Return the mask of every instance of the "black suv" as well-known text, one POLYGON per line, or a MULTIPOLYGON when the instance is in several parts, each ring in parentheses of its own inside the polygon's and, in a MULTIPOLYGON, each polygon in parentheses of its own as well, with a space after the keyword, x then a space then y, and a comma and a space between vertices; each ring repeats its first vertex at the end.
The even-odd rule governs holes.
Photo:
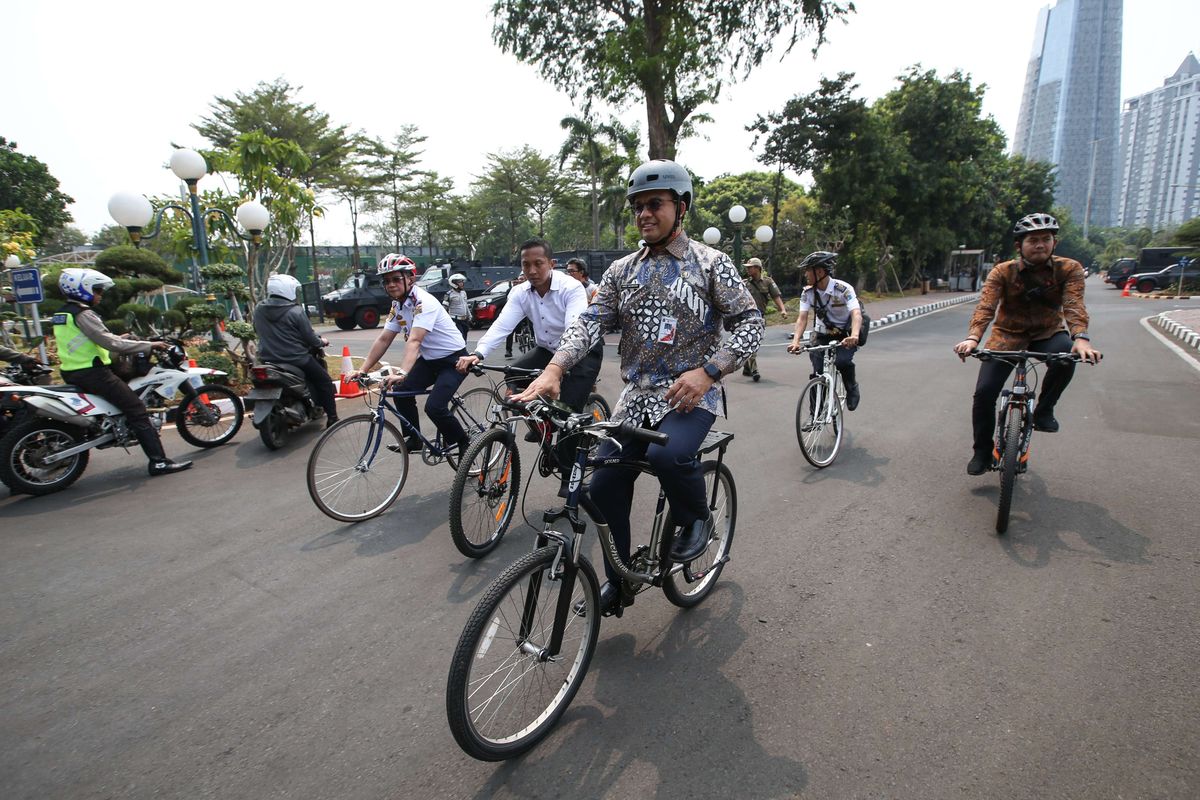
POLYGON ((1118 260, 1106 271, 1105 281, 1111 284, 1116 288, 1124 288, 1130 276, 1137 271, 1137 263, 1136 259, 1130 258, 1123 258, 1118 260))

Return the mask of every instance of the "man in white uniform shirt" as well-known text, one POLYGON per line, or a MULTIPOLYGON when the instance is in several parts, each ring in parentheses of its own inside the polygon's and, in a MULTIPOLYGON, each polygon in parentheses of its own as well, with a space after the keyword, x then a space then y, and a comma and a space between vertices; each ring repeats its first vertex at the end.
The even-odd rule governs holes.
MULTIPOLYGON (((803 338, 810 312, 815 312, 816 343, 822 345, 840 339, 840 346, 836 352, 835 365, 846 388, 846 408, 851 411, 857 408, 861 396, 853 357, 858 345, 862 321, 861 307, 852 285, 832 277, 836 266, 836 253, 819 251, 810 254, 799 265, 807 280, 808 287, 802 292, 793 340, 788 347, 789 352, 799 352, 803 346, 803 338)), ((810 351, 809 355, 813 370, 812 378, 823 369, 824 353, 810 351)))
MULTIPOLYGON (((563 331, 588 307, 587 292, 578 280, 555 269, 551 246, 544 239, 531 239, 521 245, 520 253, 522 272, 527 281, 513 287, 504 306, 496 320, 477 344, 474 353, 458 360, 458 369, 465 374, 470 366, 487 358, 524 319, 530 319, 537 346, 519 358, 513 366, 529 369, 544 369, 558 350, 563 331)), ((560 400, 577 412, 581 411, 597 378, 602 363, 603 345, 602 339, 563 377, 560 400)), ((572 453, 559 451, 560 464, 572 460, 572 453)), ((514 388, 525 388, 527 381, 513 382, 514 388)))
MULTIPOLYGON (((425 403, 425 412, 441 434, 445 445, 465 445, 466 433, 450 409, 450 400, 465 377, 454 368, 459 359, 466 354, 465 340, 452 319, 436 298, 416 285, 416 265, 404 255, 388 254, 380 260, 377 271, 392 302, 392 308, 382 331, 371 348, 361 368, 348 377, 367 372, 375 366, 399 333, 404 335, 406 345, 398 372, 386 378, 386 386, 396 390, 419 390, 434 386, 425 403)), ((415 396, 396 399, 396 405, 405 419, 415 428, 420 428, 415 396)), ((419 452, 424 444, 414 436, 408 436, 406 442, 409 452, 419 452)))

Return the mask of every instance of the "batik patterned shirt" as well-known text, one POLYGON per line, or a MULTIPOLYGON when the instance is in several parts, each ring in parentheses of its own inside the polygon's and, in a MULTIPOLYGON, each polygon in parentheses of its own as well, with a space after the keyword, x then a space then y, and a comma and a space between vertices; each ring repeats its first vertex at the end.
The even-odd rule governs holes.
MULTIPOLYGON (((757 351, 764 335, 763 317, 729 257, 722 252, 690 240, 682 232, 657 256, 648 247, 614 262, 601 278, 594 301, 564 333, 553 362, 565 370, 576 364, 605 333, 621 331, 621 375, 626 385, 613 411, 614 420, 630 419, 655 425, 671 410, 664 394, 681 374, 713 362, 724 376, 732 372, 757 351), (730 332, 723 341, 722 330, 730 332)), ((723 415, 723 387, 718 379, 697 406, 719 416, 723 415)))
POLYGON ((970 322, 968 335, 981 339, 990 322, 992 331, 984 346, 989 349, 1004 350, 1027 349, 1032 342, 1048 339, 1065 328, 1073 335, 1088 331, 1089 316, 1084 303, 1085 274, 1081 264, 1071 259, 1054 257, 1050 263, 1035 268, 1018 260, 1001 263, 990 271, 981 292, 980 300, 970 322))

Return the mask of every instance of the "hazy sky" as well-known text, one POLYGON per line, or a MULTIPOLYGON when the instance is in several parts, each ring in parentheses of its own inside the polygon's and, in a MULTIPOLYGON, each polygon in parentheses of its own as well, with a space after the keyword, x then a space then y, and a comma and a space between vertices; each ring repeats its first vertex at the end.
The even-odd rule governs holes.
MULTIPOLYGON (((175 192, 178 184, 165 165, 172 142, 196 147, 205 144, 189 126, 207 112, 210 101, 282 76, 338 122, 385 139, 410 122, 428 137, 422 165, 453 178, 461 192, 482 169, 487 153, 527 145, 555 154, 564 138, 558 120, 574 111, 571 101, 539 78, 534 68, 500 52, 491 42, 490 3, 485 0, 442 0, 433 3, 301 2, 109 3, 6 0, 0 13, 0 50, 5 78, 0 82, 0 134, 45 163, 77 202, 69 208, 80 228, 89 233, 110 222, 105 206, 111 193, 124 189, 150 194, 175 192)), ((984 109, 1012 137, 1037 14, 1045 0, 856 0, 858 12, 832 28, 815 62, 805 41, 783 60, 774 59, 745 82, 726 86, 719 104, 706 109, 717 121, 702 128, 707 138, 684 141, 678 159, 705 177, 757 168, 745 124, 795 95, 814 90, 820 76, 855 71, 862 96, 873 100, 896 86, 895 77, 915 62, 944 74, 960 68, 988 87, 984 109)), ((1200 4, 1192 0, 1142 0, 1125 7, 1122 99, 1156 88, 1200 42, 1200 4)), ((319 243, 349 243, 348 214, 331 204, 329 217, 317 227, 319 243)), ((642 106, 621 110, 622 119, 645 126, 642 106)))

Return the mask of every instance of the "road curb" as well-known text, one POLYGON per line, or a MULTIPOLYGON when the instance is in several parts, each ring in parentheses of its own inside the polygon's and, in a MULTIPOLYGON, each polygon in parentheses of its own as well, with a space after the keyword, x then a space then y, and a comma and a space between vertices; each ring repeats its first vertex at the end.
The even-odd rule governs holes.
POLYGON ((1200 333, 1195 330, 1172 319, 1168 316, 1169 312, 1163 312, 1151 318, 1152 323, 1166 334, 1179 340, 1192 349, 1200 351, 1200 333))
POLYGON ((980 295, 976 293, 943 300, 894 312, 879 319, 872 319, 869 330, 875 330, 908 319, 937 311, 951 306, 969 302, 976 302, 980 295))
POLYGON ((1147 300, 1171 300, 1169 301, 1200 299, 1200 297, 1192 295, 1183 295, 1179 296, 1171 295, 1149 294, 1132 293, 1128 296, 1131 298, 1147 300))

